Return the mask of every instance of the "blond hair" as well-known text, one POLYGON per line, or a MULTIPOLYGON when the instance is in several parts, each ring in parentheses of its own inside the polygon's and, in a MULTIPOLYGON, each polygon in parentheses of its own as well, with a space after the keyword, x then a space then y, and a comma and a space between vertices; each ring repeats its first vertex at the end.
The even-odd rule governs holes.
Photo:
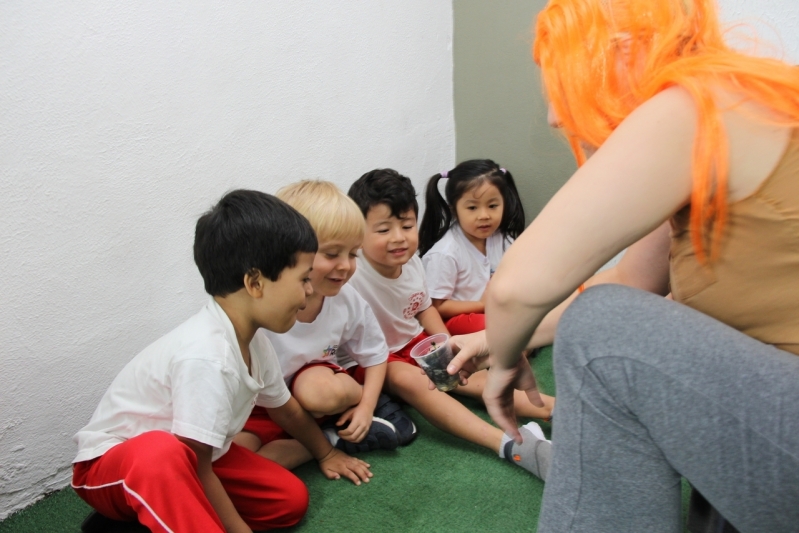
POLYGON ((693 246, 700 261, 716 256, 727 213, 728 146, 719 110, 711 92, 715 88, 727 89, 765 106, 785 118, 778 123, 788 126, 799 126, 799 69, 778 60, 750 56, 733 50, 725 43, 713 0, 551 0, 537 18, 533 57, 541 67, 543 86, 580 166, 586 159, 580 142, 599 147, 620 123, 639 105, 667 87, 680 86, 692 96, 698 110, 698 122, 692 157, 691 229, 693 246))
POLYGON ((290 205, 308 219, 316 234, 320 244, 324 241, 354 239, 362 240, 364 233, 365 224, 363 215, 355 202, 341 191, 332 182, 317 180, 304 180, 289 185, 280 189, 276 196, 290 205))

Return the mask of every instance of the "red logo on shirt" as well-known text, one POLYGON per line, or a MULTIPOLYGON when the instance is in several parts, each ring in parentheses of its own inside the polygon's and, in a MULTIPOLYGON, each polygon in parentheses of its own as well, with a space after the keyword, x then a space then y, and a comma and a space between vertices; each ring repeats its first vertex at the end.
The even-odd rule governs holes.
POLYGON ((409 319, 415 317, 421 305, 425 298, 425 292, 421 291, 413 294, 409 298, 409 305, 403 310, 403 314, 404 318, 409 319))

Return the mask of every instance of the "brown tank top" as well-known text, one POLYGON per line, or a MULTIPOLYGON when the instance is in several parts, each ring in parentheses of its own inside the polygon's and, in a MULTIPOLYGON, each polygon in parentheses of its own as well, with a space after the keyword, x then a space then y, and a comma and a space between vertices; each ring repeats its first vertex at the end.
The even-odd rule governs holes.
POLYGON ((799 355, 799 128, 793 133, 785 153, 772 173, 752 195, 731 204, 718 259, 709 265, 699 265, 692 247, 689 228, 690 206, 682 209, 671 220, 672 229, 670 261, 670 279, 673 298, 722 322, 758 340, 799 355))

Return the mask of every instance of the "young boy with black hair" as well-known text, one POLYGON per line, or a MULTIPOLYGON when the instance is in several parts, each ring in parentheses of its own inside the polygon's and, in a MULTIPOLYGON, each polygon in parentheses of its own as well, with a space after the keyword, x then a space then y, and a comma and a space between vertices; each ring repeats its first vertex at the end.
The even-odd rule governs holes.
POLYGON ((537 423, 531 422, 520 428, 524 441, 520 446, 498 428, 487 423, 445 392, 429 389, 427 379, 410 356, 411 348, 429 335, 448 332, 428 293, 422 262, 416 253, 418 246, 418 204, 411 180, 392 169, 376 169, 361 176, 350 188, 348 194, 358 205, 366 221, 366 228, 362 247, 357 259, 357 270, 349 282, 371 306, 386 337, 390 351, 385 385, 389 393, 400 398, 415 408, 437 428, 490 449, 509 461, 544 479, 548 469, 548 456, 537 454, 539 443, 546 438, 537 423))
POLYGON ((317 243, 312 227, 299 213, 275 197, 256 191, 239 190, 230 192, 197 221, 193 256, 211 297, 201 311, 135 356, 119 373, 102 398, 89 424, 74 436, 80 450, 74 461, 72 488, 103 516, 117 520, 138 520, 152 531, 248 532, 297 524, 307 510, 308 496, 306 486, 288 470, 232 442, 256 403, 267 408, 270 415, 309 450, 328 479, 346 477, 358 484, 372 477, 367 464, 332 447, 312 418, 289 393, 270 342, 259 328, 282 332, 291 328, 311 291, 309 278, 317 243))

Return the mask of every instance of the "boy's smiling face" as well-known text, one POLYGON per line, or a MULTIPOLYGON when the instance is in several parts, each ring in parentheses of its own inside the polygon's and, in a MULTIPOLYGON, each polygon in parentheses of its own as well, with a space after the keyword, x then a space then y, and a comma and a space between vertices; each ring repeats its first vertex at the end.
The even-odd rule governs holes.
POLYGON ((297 263, 292 267, 285 267, 276 281, 272 281, 262 276, 263 286, 260 300, 258 304, 258 313, 257 317, 258 325, 276 333, 284 333, 291 329, 297 320, 297 313, 306 307, 306 298, 313 293, 310 276, 312 271, 315 254, 302 252, 297 254, 297 263))
POLYGON ((354 273, 356 268, 356 254, 362 243, 360 236, 342 239, 325 241, 320 242, 313 264, 313 269, 310 275, 312 285, 315 294, 326 297, 336 296, 354 273))
POLYGON ((416 213, 411 209, 401 213, 399 218, 392 216, 390 207, 385 204, 377 204, 369 209, 366 216, 366 228, 362 248, 364 256, 373 268, 385 277, 395 279, 401 274, 403 265, 409 261, 418 249, 418 230, 416 213))

